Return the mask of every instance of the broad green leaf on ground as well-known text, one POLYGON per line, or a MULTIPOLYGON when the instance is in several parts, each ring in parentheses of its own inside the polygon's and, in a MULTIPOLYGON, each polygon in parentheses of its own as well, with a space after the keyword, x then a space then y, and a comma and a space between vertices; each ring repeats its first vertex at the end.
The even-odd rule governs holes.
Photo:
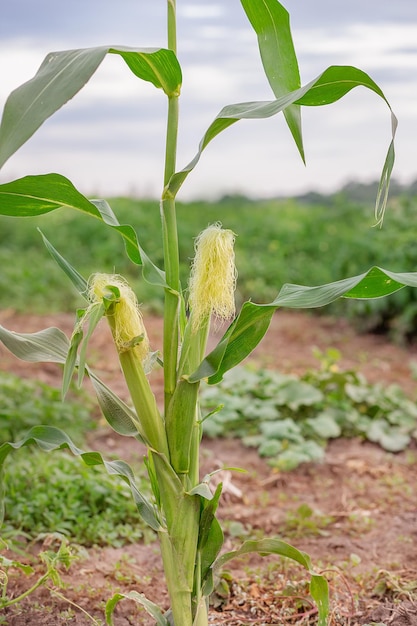
POLYGON ((121 477, 130 487, 135 503, 142 518, 148 525, 156 531, 161 531, 161 526, 156 516, 154 508, 144 495, 138 490, 133 472, 129 465, 123 461, 119 460, 109 462, 104 460, 99 452, 85 452, 78 448, 64 432, 54 427, 41 425, 31 428, 24 438, 17 442, 5 442, 0 447, 0 470, 3 465, 9 453, 20 448, 31 445, 36 445, 41 449, 45 451, 50 451, 62 449, 69 449, 75 456, 79 456, 87 466, 103 465, 109 475, 116 475, 121 477))
MULTIPOLYGON (((241 0, 242 5, 251 24, 257 35, 259 48, 265 73, 276 99, 299 88, 301 84, 297 58, 294 48, 291 32, 289 13, 277 0, 241 0)), ((305 160, 302 137, 300 105, 292 104, 282 111, 303 161, 305 160)))
POLYGON ((249 102, 229 105, 223 108, 209 127, 201 140, 197 153, 187 166, 173 175, 168 184, 166 193, 176 194, 189 174, 197 164, 205 148, 219 133, 238 121, 244 119, 261 119, 273 116, 294 104, 306 106, 319 106, 334 103, 354 88, 361 86, 368 88, 382 98, 389 108, 391 115, 391 121, 392 139, 389 147, 380 181, 375 211, 377 219, 381 219, 385 209, 389 182, 395 156, 394 143, 397 121, 389 103, 379 86, 363 71, 351 66, 331 66, 316 78, 303 87, 272 101, 249 102))
POLYGON ((193 382, 206 378, 210 384, 215 384, 222 380, 224 373, 244 360, 258 344, 266 333, 275 310, 282 307, 295 308, 313 308, 325 306, 341 297, 355 299, 371 299, 383 297, 393 293, 406 286, 417 287, 417 273, 397 273, 377 267, 373 267, 363 274, 324 285, 313 287, 290 284, 285 284, 272 302, 267 304, 258 304, 251 302, 245 302, 238 316, 232 323, 213 351, 208 354, 196 371, 188 379, 193 382))
POLYGON ((181 69, 173 50, 150 48, 133 48, 113 46, 101 46, 99 47, 53 52, 47 55, 35 76, 12 92, 6 102, 0 127, 0 168, 35 132, 44 122, 84 87, 108 53, 117 54, 121 56, 134 74, 139 78, 152 83, 169 95, 178 94, 182 80, 181 69))
POLYGON ((326 579, 313 571, 310 558, 307 554, 298 550, 289 544, 275 538, 267 538, 259 540, 250 540, 243 543, 241 547, 237 550, 225 553, 218 558, 214 565, 214 569, 218 571, 222 569, 226 563, 237 557, 252 553, 257 553, 262 555, 275 554, 285 557, 297 562, 305 568, 311 574, 310 591, 311 595, 317 605, 319 613, 319 626, 326 626, 329 607, 328 584, 326 579))
POLYGON ((97 218, 118 232, 123 238, 128 256, 136 264, 141 265, 140 251, 135 230, 129 225, 120 225, 109 204, 103 200, 89 200, 77 190, 71 182, 62 175, 52 173, 44 175, 28 176, 0 185, 0 214, 13 217, 32 217, 42 215, 65 206, 78 210, 87 215, 97 218))

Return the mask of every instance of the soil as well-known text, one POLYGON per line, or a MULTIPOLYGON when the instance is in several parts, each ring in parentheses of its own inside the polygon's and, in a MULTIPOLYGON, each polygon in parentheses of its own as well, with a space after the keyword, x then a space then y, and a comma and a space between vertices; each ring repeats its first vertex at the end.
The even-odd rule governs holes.
MULTIPOLYGON (((226 549, 236 546, 247 537, 278 536, 310 554, 315 569, 325 572, 330 584, 331 606, 329 623, 336 626, 376 623, 397 626, 417 626, 417 451, 415 447, 398 454, 387 453, 375 445, 357 440, 336 440, 328 448, 324 462, 304 465, 289 473, 279 473, 271 468, 252 450, 231 439, 219 439, 202 443, 202 472, 224 465, 243 467, 247 473, 222 474, 227 489, 219 509, 219 517, 226 532, 226 549)), ((61 575, 66 585, 59 598, 51 586, 41 588, 17 605, 0 612, 0 622, 12 626, 58 626, 69 623, 81 626, 93 623, 82 610, 88 611, 99 624, 104 624, 104 603, 116 592, 140 591, 165 608, 168 604, 157 543, 129 545, 123 548, 96 548, 61 575)), ((361 371, 370 382, 397 383, 413 400, 416 396, 416 382, 412 375, 413 365, 417 360, 417 347, 398 347, 377 335, 360 335, 344 320, 293 312, 281 312, 274 316, 268 336, 250 358, 257 365, 299 374, 318 365, 312 349, 337 348, 341 353, 340 368, 361 371)), ((316 624, 317 614, 306 593, 308 578, 298 567, 275 557, 251 557, 231 563, 221 591, 215 594, 210 616, 210 624, 234 626, 273 624, 316 624)), ((127 396, 107 329, 103 324, 93 339, 92 352, 95 368, 120 396, 127 396)), ((22 316, 10 311, 1 311, 0 323, 13 330, 29 332, 56 325, 70 335, 73 322, 71 315, 22 316)), ((17 361, 0 345, 0 369, 12 371, 23 377, 34 377, 55 386, 60 386, 61 370, 53 364, 33 364, 17 361)), ((90 447, 127 460, 138 452, 137 444, 107 430, 93 436, 90 447)), ((114 626, 147 625, 155 623, 130 600, 123 600, 114 611, 114 626)), ((10 569, 8 593, 15 594, 29 588, 35 579, 10 569)), ((161 347, 162 323, 158 318, 147 318, 146 322, 152 345, 156 349, 161 347)), ((159 398, 162 388, 160 374, 152 373, 151 382, 159 398)))

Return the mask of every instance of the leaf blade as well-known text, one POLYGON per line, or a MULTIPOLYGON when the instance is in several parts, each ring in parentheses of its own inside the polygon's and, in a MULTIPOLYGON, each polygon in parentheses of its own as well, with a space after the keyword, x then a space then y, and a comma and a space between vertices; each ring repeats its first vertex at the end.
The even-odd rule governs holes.
POLYGON ((69 449, 75 456, 79 456, 87 466, 103 465, 109 475, 119 475, 129 486, 139 512, 142 518, 154 531, 161 531, 161 526, 156 516, 155 511, 152 505, 142 493, 137 488, 133 472, 129 465, 123 461, 106 461, 99 452, 85 452, 76 446, 68 436, 60 429, 50 426, 33 426, 24 438, 17 442, 5 442, 0 447, 0 469, 10 452, 17 450, 23 447, 34 444, 44 451, 52 451, 60 449, 69 449))
POLYGON ((75 188, 71 181, 59 174, 51 173, 34 176, 28 176, 0 185, 0 214, 13 217, 31 217, 43 215, 65 206, 100 220, 118 232, 123 238, 128 256, 137 266, 142 264, 139 246, 136 233, 131 225, 120 225, 109 204, 103 200, 89 200, 75 188))
POLYGON ((406 286, 417 287, 417 273, 397 273, 377 267, 372 267, 365 273, 335 282, 313 287, 293 284, 285 284, 271 303, 265 304, 257 304, 253 302, 245 302, 238 316, 229 327, 217 345, 205 358, 194 372, 189 377, 190 382, 196 382, 204 378, 208 379, 209 384, 216 384, 221 381, 226 371, 242 362, 258 344, 267 331, 274 312, 280 307, 295 308, 316 308, 324 306, 340 298, 359 299, 371 299, 380 298, 393 293, 406 286))
MULTIPOLYGON (((291 34, 289 13, 277 0, 241 0, 242 5, 251 24, 257 35, 259 48, 264 69, 270 85, 276 98, 299 88, 301 84, 297 57, 295 51, 291 34)), ((303 162, 305 162, 305 157, 302 137, 300 105, 292 104, 283 111, 287 124, 291 132, 303 162)))
POLYGON ((99 46, 99 47, 52 52, 46 56, 34 77, 13 91, 9 96, 6 102, 0 127, 0 168, 39 128, 42 124, 81 90, 98 68, 108 53, 118 54, 122 57, 131 70, 137 77, 150 82, 162 89, 169 95, 179 90, 182 78, 180 65, 173 51, 160 48, 134 48, 114 46, 99 46))
POLYGON ((266 538, 259 540, 251 540, 244 542, 239 549, 224 554, 217 559, 214 565, 214 570, 219 570, 229 561, 237 557, 252 553, 257 553, 262 555, 271 554, 276 554, 290 559, 302 565, 311 575, 310 592, 317 605, 319 613, 319 626, 326 626, 329 609, 328 584, 324 576, 318 574, 312 569, 311 562, 309 555, 299 550, 287 543, 275 538, 266 538))
POLYGON ((380 88, 366 73, 359 69, 351 66, 330 66, 315 79, 302 87, 271 101, 246 102, 229 105, 223 108, 207 129, 200 142, 197 152, 191 161, 181 170, 174 173, 167 185, 165 192, 175 196, 188 176, 193 170, 199 161, 205 148, 221 132, 241 119, 265 119, 277 114, 293 104, 299 104, 305 106, 320 106, 334 103, 354 88, 361 86, 368 88, 382 98, 389 108, 391 119, 391 129, 392 139, 389 146, 380 180, 375 208, 375 214, 378 220, 382 220, 385 209, 390 179, 395 157, 394 142, 397 125, 397 120, 388 101, 380 88))

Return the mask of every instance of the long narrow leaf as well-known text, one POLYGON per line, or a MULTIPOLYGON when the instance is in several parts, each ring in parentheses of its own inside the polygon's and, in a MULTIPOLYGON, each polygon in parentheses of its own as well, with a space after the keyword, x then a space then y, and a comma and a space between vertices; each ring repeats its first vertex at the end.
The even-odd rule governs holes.
POLYGON ((88 287, 88 283, 76 269, 60 254, 42 232, 39 228, 38 230, 42 237, 45 246, 52 257, 71 281, 81 296, 85 299, 88 287))
POLYGON ((44 122, 84 87, 108 53, 117 54, 121 56, 135 75, 141 79, 149 81, 169 95, 178 92, 182 79, 180 66, 173 51, 164 49, 148 48, 133 48, 114 46, 102 46, 91 48, 54 52, 47 55, 35 76, 12 92, 6 102, 0 127, 0 168, 36 131, 44 122))
POLYGON ((133 410, 110 389, 92 370, 88 368, 87 372, 92 383, 102 412, 110 426, 120 435, 139 438, 143 442, 143 437, 138 431, 138 419, 133 410))
POLYGON ((228 562, 237 557, 252 553, 257 553, 262 555, 275 554, 285 557, 297 562, 305 568, 311 574, 310 593, 317 605, 319 613, 319 626, 326 626, 329 609, 328 588, 328 584, 325 578, 313 571, 311 564, 310 557, 305 553, 278 539, 272 538, 258 540, 250 540, 243 543, 240 549, 226 553, 219 557, 214 564, 214 569, 219 570, 228 562))
POLYGON ((155 621, 156 626, 170 626, 170 621, 166 618, 165 618, 160 609, 156 604, 147 599, 144 594, 135 591, 131 591, 126 593, 117 593, 107 601, 105 610, 106 622, 108 626, 114 626, 113 615, 114 609, 120 600, 125 599, 130 599, 140 604, 155 621))
POLYGON ((52 327, 44 330, 33 333, 19 333, 8 330, 0 325, 0 341, 17 357, 25 361, 32 362, 51 362, 64 364, 66 360, 70 344, 68 338, 60 329, 52 327))
MULTIPOLYGON (((62 331, 56 328, 50 328, 34 333, 17 333, 0 326, 0 340, 16 357, 29 362, 52 362, 64 365, 68 359, 68 353, 70 349, 70 341, 62 331)), ((93 385, 102 412, 111 427, 118 433, 125 436, 137 437, 143 441, 143 436, 139 430, 139 423, 136 415, 90 368, 86 367, 86 371, 93 385)))
POLYGON ((77 190, 71 182, 62 175, 52 173, 43 175, 25 177, 0 185, 0 214, 13 217, 32 217, 42 215, 65 206, 80 211, 85 214, 100 220, 120 233, 124 240, 128 256, 136 264, 141 265, 140 251, 135 230, 129 225, 120 225, 109 204, 103 200, 89 200, 77 190))
MULTIPOLYGON (((299 88, 301 84, 297 57, 294 48, 290 26, 289 12, 276 0, 241 0, 242 5, 252 26, 256 33, 264 70, 276 99, 299 88)), ((287 123, 299 151, 301 158, 305 160, 302 137, 300 105, 292 104, 283 111, 287 123)))
POLYGON ((215 348, 207 355, 198 368, 188 379, 193 382, 206 378, 210 384, 215 384, 221 381, 225 372, 244 360, 258 344, 266 333, 275 310, 281 307, 294 308, 315 308, 324 306, 340 298, 363 299, 373 299, 383 297, 393 293, 406 286, 417 287, 417 273, 395 273, 378 267, 374 267, 361 275, 319 286, 312 287, 292 284, 285 284, 272 302, 267 304, 258 304, 251 302, 245 302, 238 316, 232 323, 215 348))
POLYGON ((133 472, 129 465, 123 461, 118 460, 109 462, 104 460, 99 452, 85 452, 78 448, 64 432, 54 427, 48 426, 34 426, 26 435, 23 439, 17 442, 5 442, 0 447, 0 468, 2 467, 9 453, 20 448, 31 445, 36 445, 41 449, 45 451, 51 451, 61 449, 69 449, 75 456, 79 456, 87 466, 103 465, 108 474, 120 476, 129 486, 139 512, 143 520, 152 528, 156 531, 160 531, 161 527, 155 513, 154 507, 138 489, 135 480, 133 472))
POLYGON ((209 127, 201 140, 197 153, 186 167, 172 176, 167 186, 166 193, 176 194, 191 171, 195 168, 205 148, 219 133, 238 121, 244 119, 259 119, 268 118, 284 110, 290 105, 295 104, 306 106, 319 106, 333 103, 345 95, 354 88, 360 86, 366 87, 382 98, 389 108, 391 115, 392 140, 390 144, 380 182, 375 211, 379 218, 383 215, 386 203, 387 190, 395 156, 393 144, 397 125, 397 121, 388 101, 380 88, 366 73, 357 68, 349 66, 331 66, 316 78, 303 87, 272 101, 248 102, 229 105, 223 108, 209 127))

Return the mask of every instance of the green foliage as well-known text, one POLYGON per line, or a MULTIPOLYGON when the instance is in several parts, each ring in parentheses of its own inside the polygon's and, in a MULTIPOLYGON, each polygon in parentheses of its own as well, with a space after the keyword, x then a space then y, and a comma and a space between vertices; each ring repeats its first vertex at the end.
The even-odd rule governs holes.
POLYGON ((260 455, 268 459, 269 464, 280 469, 290 470, 305 462, 322 460, 327 442, 332 438, 357 436, 376 443, 388 451, 395 452, 405 449, 417 435, 417 407, 397 386, 370 385, 363 377, 352 371, 340 371, 335 362, 335 354, 322 357, 323 368, 312 370, 301 377, 286 375, 270 370, 256 370, 241 367, 227 373, 220 386, 204 388, 202 395, 202 407, 206 413, 223 404, 223 409, 215 413, 204 422, 204 433, 210 437, 228 436, 241 438, 244 445, 257 448, 260 455))
MULTIPOLYGON (((193 255, 193 238, 208 224, 220 220, 239 235, 236 241, 237 268, 239 272, 237 298, 241 302, 249 298, 257 302, 267 302, 275 297, 279 288, 284 282, 310 284, 313 275, 315 284, 323 284, 362 272, 372 264, 387 267, 395 271, 413 271, 417 265, 417 254, 413 234, 416 226, 416 200, 404 193, 396 199, 386 216, 383 228, 375 228, 369 206, 352 202, 344 191, 330 198, 320 197, 313 201, 281 200, 253 201, 238 197, 228 197, 217 203, 195 202, 177 205, 182 285, 186 287, 190 259, 193 255)), ((41 238, 35 232, 36 225, 40 227, 64 256, 74 263, 81 274, 87 277, 99 266, 102 271, 115 271, 127 277, 138 294, 139 300, 156 312, 162 312, 162 290, 143 281, 134 267, 121 252, 123 245, 117 233, 105 228, 104 224, 74 213, 59 211, 52 215, 22 221, 18 230, 12 218, 0 217, 0 258, 3 269, 0 280, 3 305, 24 312, 30 299, 32 311, 69 311, 80 305, 80 299, 46 251, 41 238), (23 248, 28 254, 20 254, 23 248)), ((415 290, 406 288, 387 298, 369 301, 342 301, 329 305, 325 311, 350 317, 360 330, 376 330, 389 333, 394 339, 401 340, 413 337, 417 315, 417 298, 415 290)), ((110 201, 122 224, 135 221, 143 248, 157 266, 163 265, 159 215, 155 201, 117 198, 110 201)))
MULTIPOLYGON (((287 285, 278 284, 279 294, 269 306, 245 301, 231 326, 212 353, 205 357, 211 314, 223 309, 209 301, 201 326, 193 328, 193 298, 185 299, 181 284, 186 285, 180 263, 176 195, 207 147, 221 132, 242 119, 264 119, 282 112, 302 158, 301 106, 318 106, 334 103, 355 87, 363 86, 377 94, 387 105, 391 119, 391 139, 377 192, 375 214, 378 221, 383 218, 394 157, 395 115, 379 86, 362 70, 348 66, 331 66, 302 87, 286 9, 276 0, 240 0, 258 39, 263 68, 276 99, 225 105, 204 133, 194 158, 180 171, 176 164, 180 87, 183 75, 176 54, 177 44, 176 3, 172 0, 167 1, 168 48, 99 47, 49 53, 33 78, 13 91, 6 102, 0 126, 0 168, 49 118, 83 88, 108 53, 120 55, 136 78, 150 82, 167 96, 166 147, 160 210, 162 236, 156 237, 156 255, 152 262, 144 240, 140 248, 134 227, 121 224, 106 201, 86 199, 71 182, 58 174, 31 176, 0 185, 0 211, 4 216, 38 217, 64 206, 95 218, 124 238, 127 254, 136 266, 143 264, 143 278, 165 289, 162 363, 164 371, 164 415, 160 414, 155 395, 144 372, 143 361, 135 347, 145 337, 133 292, 115 289, 111 276, 106 288, 114 297, 89 293, 90 303, 83 319, 80 310, 71 341, 56 329, 25 336, 0 328, 2 341, 15 354, 30 361, 43 360, 65 363, 63 390, 76 366, 79 370, 79 383, 86 371, 92 381, 108 424, 124 435, 140 437, 147 447, 147 468, 156 506, 139 491, 131 468, 122 461, 106 462, 99 452, 83 452, 64 432, 49 425, 32 427, 19 442, 4 442, 0 447, 0 464, 12 451, 34 444, 47 451, 67 448, 89 466, 104 465, 109 475, 118 474, 128 483, 142 518, 158 532, 171 608, 167 615, 141 594, 131 592, 125 596, 141 604, 161 626, 208 625, 206 597, 214 590, 214 573, 231 559, 251 552, 280 555, 295 560, 310 573, 310 593, 317 605, 319 626, 325 626, 329 612, 327 580, 313 570, 308 555, 273 537, 244 543, 240 549, 219 555, 224 537, 215 515, 221 491, 220 485, 213 496, 206 482, 200 482, 198 459, 202 425, 197 412, 200 380, 208 376, 210 384, 222 380, 223 374, 239 363, 255 348, 267 330, 273 311, 280 306, 309 307, 323 306, 340 297, 378 297, 393 292, 405 284, 417 286, 417 276, 395 274, 372 268, 337 283, 322 284, 319 288, 287 285), (135 414, 87 368, 84 349, 101 314, 108 319, 119 354, 119 360, 135 410, 135 414), (83 324, 89 316, 90 324, 83 341, 83 324)), ((288 450, 299 461, 318 457, 319 442, 329 436, 338 436, 337 419, 324 415, 318 423, 310 414, 303 422, 314 436, 307 442, 302 426, 293 419, 291 412, 278 422, 270 404, 258 431, 269 445, 274 442, 283 448, 273 452, 282 460, 288 450)), ((78 486, 69 467, 61 472, 71 480, 69 486, 54 485, 50 478, 61 475, 56 469, 46 474, 56 499, 49 510, 42 501, 37 503, 36 511, 47 511, 54 530, 68 531, 61 515, 76 510, 75 525, 80 532, 87 511, 77 506, 89 477, 84 476, 78 486), (62 493, 71 498, 63 502, 62 493)), ((324 393, 305 381, 297 385, 280 383, 276 388, 275 410, 302 412, 319 404, 324 393)), ((70 255, 45 233, 48 250, 84 297, 85 291, 79 239, 68 241, 70 255), (72 266, 75 249, 77 256, 77 270, 72 266)), ((224 267, 234 268, 234 254, 218 245, 206 256, 211 275, 219 281, 211 292, 222 291, 224 267)), ((106 500, 95 481, 87 519, 119 509, 117 502, 106 500)), ((101 248, 106 239, 101 230, 85 241, 89 268, 93 241, 101 248)), ((106 606, 106 622, 112 625, 114 607, 123 596, 117 593, 106 606)), ((111 267, 101 267, 102 272, 122 272, 115 264, 119 249, 111 257, 111 267)), ((6 285, 0 285, 9 306, 12 299, 6 285)), ((17 484, 13 493, 25 493, 25 485, 17 484)), ((22 245, 13 250, 12 259, 20 257, 22 245)), ((35 510, 31 512, 30 527, 36 528, 35 510)), ((382 425, 374 437, 387 435, 382 425)), ((65 239, 68 229, 56 228, 65 239)), ((48 304, 55 299, 48 288, 48 304)), ((101 255, 94 257, 95 271, 101 255)), ((188 255, 180 258, 188 266, 188 255)), ((113 531, 118 523, 112 518, 113 531)))
POLYGON ((16 455, 13 463, 5 466, 5 519, 2 531, 3 538, 22 536, 33 540, 39 535, 46 533, 60 533, 72 541, 85 546, 100 545, 117 547, 142 540, 152 540, 155 535, 143 522, 133 501, 128 487, 123 481, 93 467, 86 467, 80 460, 61 452, 50 454, 32 452, 28 455, 16 455), (30 490, 30 498, 26 497, 30 490))
POLYGON ((93 430, 96 426, 96 422, 91 415, 91 400, 83 392, 77 392, 77 400, 62 402, 61 391, 38 381, 20 378, 10 373, 0 372, 0 442, 15 440, 21 436, 33 426, 41 423, 53 426, 63 426, 70 435, 79 443, 83 440, 86 432, 93 430))

